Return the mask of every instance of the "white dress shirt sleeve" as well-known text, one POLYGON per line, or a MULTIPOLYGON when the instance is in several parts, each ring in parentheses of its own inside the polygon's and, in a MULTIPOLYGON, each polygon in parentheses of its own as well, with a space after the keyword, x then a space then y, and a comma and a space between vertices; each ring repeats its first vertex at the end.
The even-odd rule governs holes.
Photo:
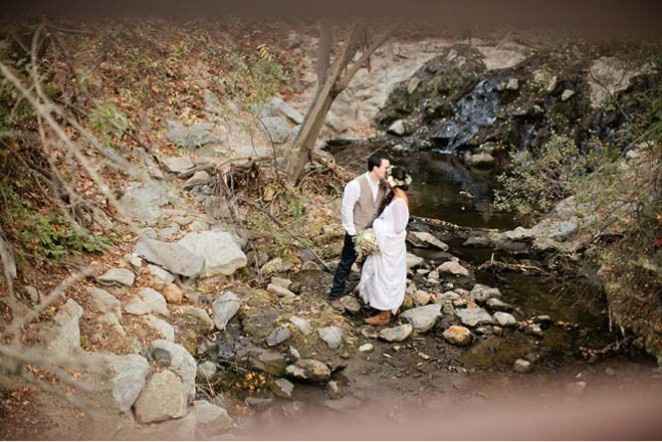
POLYGON ((341 219, 343 227, 347 233, 352 236, 356 235, 356 228, 354 222, 354 208, 360 196, 360 186, 357 180, 351 180, 345 187, 343 194, 341 212, 341 219))

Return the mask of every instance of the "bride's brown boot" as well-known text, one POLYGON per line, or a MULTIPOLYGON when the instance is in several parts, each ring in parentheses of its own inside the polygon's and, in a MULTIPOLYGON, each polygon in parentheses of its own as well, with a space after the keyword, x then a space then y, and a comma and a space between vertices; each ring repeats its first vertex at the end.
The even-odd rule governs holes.
POLYGON ((391 318, 391 315, 389 311, 384 311, 380 313, 365 320, 366 323, 373 326, 383 326, 389 323, 391 318))

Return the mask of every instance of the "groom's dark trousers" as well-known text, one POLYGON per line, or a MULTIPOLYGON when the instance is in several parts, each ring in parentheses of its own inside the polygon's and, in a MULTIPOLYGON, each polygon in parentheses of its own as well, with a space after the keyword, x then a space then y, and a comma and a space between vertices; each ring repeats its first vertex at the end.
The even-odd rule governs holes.
POLYGON ((357 259, 357 255, 354 246, 353 237, 346 233, 345 234, 343 248, 341 254, 341 258, 336 270, 333 281, 333 285, 328 297, 338 298, 344 295, 346 282, 352 266, 357 259))

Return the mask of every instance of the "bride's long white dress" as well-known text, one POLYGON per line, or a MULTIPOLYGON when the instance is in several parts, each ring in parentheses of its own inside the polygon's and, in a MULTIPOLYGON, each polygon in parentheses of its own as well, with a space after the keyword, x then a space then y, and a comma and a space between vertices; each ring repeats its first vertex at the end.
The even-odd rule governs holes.
POLYGON ((405 202, 401 199, 396 198, 386 207, 380 216, 374 221, 373 227, 379 248, 379 253, 371 255, 367 258, 363 266, 359 287, 359 293, 365 303, 378 310, 396 312, 403 302, 406 288, 406 228, 409 218, 409 211, 405 202))

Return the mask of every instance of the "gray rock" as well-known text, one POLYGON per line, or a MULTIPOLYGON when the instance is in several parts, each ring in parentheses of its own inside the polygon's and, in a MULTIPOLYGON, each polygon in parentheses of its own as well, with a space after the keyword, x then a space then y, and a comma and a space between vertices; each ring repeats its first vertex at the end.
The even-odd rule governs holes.
POLYGON ((485 304, 487 308, 493 311, 502 311, 509 312, 513 310, 513 306, 497 298, 489 298, 485 304))
POLYGON ((291 399, 293 392, 294 388, 294 384, 288 380, 283 378, 279 378, 272 382, 271 387, 272 392, 277 396, 286 399, 291 399))
POLYGON ((421 82, 421 79, 417 77, 412 77, 409 81, 407 85, 407 91, 409 95, 413 94, 417 89, 421 82))
POLYGON ((361 309, 361 305, 359 301, 353 296, 343 296, 339 301, 343 308, 351 313, 358 313, 361 309))
POLYGON ((291 286, 292 282, 290 279, 275 277, 275 276, 271 278, 271 285, 276 286, 289 290, 290 286, 291 286))
POLYGON ((317 381, 319 382, 328 380, 331 375, 331 371, 329 367, 322 362, 312 359, 299 359, 296 363, 287 367, 286 371, 288 375, 301 380, 317 381))
POLYGON ((259 349, 256 355, 252 355, 250 359, 253 368, 278 376, 284 375, 287 364, 284 355, 278 352, 269 350, 259 349))
POLYGON ((261 272, 267 275, 270 275, 276 273, 282 273, 290 271, 293 267, 292 263, 288 261, 285 261, 281 258, 274 258, 262 266, 261 272))
POLYGON ((64 355, 80 350, 80 331, 79 322, 84 312, 82 307, 72 299, 68 299, 66 303, 62 306, 54 318, 52 330, 49 331, 47 349, 53 353, 64 355))
POLYGON ((238 311, 241 305, 240 299, 234 292, 227 291, 215 300, 212 305, 214 323, 219 330, 224 330, 228 323, 235 315, 238 311))
POLYGON ((152 264, 148 264, 147 268, 153 278, 159 283, 165 285, 172 283, 176 280, 174 275, 158 266, 152 264))
POLYGON ((448 245, 431 234, 427 232, 410 232, 409 235, 410 240, 418 247, 426 247, 424 246, 433 247, 445 251, 449 249, 448 245))
POLYGON ((454 345, 462 346, 466 346, 471 344, 473 337, 469 329, 461 326, 453 325, 443 332, 443 336, 446 341, 454 345))
POLYGON ((35 287, 31 286, 25 286, 23 289, 27 297, 31 302, 34 306, 40 303, 40 296, 39 292, 35 287))
POLYGON ((170 197, 166 187, 160 183, 154 181, 143 183, 134 183, 129 186, 119 201, 120 206, 126 211, 128 215, 140 221, 150 224, 156 221, 162 213, 160 207, 170 202, 170 197))
POLYGON ((332 349, 337 349, 341 346, 343 338, 343 331, 340 327, 334 326, 331 326, 318 329, 318 333, 321 339, 332 349))
POLYGON ((360 351, 358 352, 372 352, 374 349, 374 345, 370 343, 368 343, 361 345, 358 350, 360 351))
POLYGON ((206 434, 210 434, 213 432, 220 432, 225 431, 233 427, 234 422, 225 409, 217 405, 212 404, 204 400, 198 400, 194 401, 190 412, 195 418, 197 429, 204 432, 206 434))
POLYGON ((271 139, 275 144, 281 144, 285 143, 288 139, 290 134, 290 129, 286 119, 279 116, 273 117, 266 117, 259 119, 262 123, 262 128, 267 132, 267 137, 271 139))
POLYGON ((524 359, 517 359, 515 362, 513 367, 516 372, 521 373, 527 373, 531 371, 532 369, 532 364, 528 361, 524 359))
POLYGON ((162 338, 173 343, 175 339, 175 330, 173 326, 167 322, 163 320, 152 315, 147 315, 145 318, 146 322, 159 333, 162 338))
POLYGON ((517 321, 513 315, 509 313, 503 312, 497 311, 499 312, 494 313, 493 318, 495 319, 499 326, 504 327, 513 327, 517 325, 517 321))
POLYGON ((131 267, 134 271, 139 272, 140 268, 141 268, 143 263, 142 259, 138 256, 132 253, 125 255, 124 259, 131 267))
POLYGON ((181 245, 176 243, 169 243, 152 239, 143 238, 138 243, 136 247, 135 253, 149 262, 159 265, 172 273, 188 277, 196 277, 202 272, 205 263, 203 258, 193 253, 181 245))
POLYGON ((466 153, 465 158, 466 162, 471 166, 480 167, 486 167, 493 166, 496 161, 494 157, 489 153, 485 152, 482 152, 474 154, 466 153))
POLYGON ((182 346, 178 344, 161 339, 152 342, 150 350, 150 353, 161 352, 167 354, 169 358, 169 363, 168 367, 180 377, 183 383, 185 392, 190 401, 195 397, 195 382, 197 365, 194 359, 188 351, 182 346))
POLYGON ((447 273, 452 274, 458 276, 469 276, 469 271, 458 262, 456 261, 447 261, 439 266, 436 270, 440 273, 447 273))
POLYGON ((503 234, 506 239, 513 241, 525 241, 533 239, 536 236, 532 229, 528 229, 521 226, 519 226, 512 230, 504 232, 503 234))
POLYGON ((196 374, 197 378, 203 381, 208 381, 212 379, 216 375, 217 371, 217 367, 215 363, 210 361, 206 361, 199 364, 197 368, 196 374))
POLYGON ((273 347, 279 345, 287 340, 291 337, 291 333, 288 327, 284 326, 280 326, 273 330, 266 338, 266 342, 268 346, 273 347))
POLYGON ((456 312, 457 315, 460 319, 463 324, 470 327, 475 327, 481 325, 489 325, 494 323, 494 320, 490 314, 485 310, 481 308, 467 308, 465 309, 457 309, 456 312))
POLYGON ((547 231, 547 236, 552 239, 558 241, 564 241, 576 232, 578 228, 576 222, 566 221, 562 221, 550 227, 547 231))
POLYGON ((379 338, 380 338, 388 342, 401 342, 405 340, 412 334, 413 330, 413 326, 410 324, 405 324, 395 327, 382 329, 379 333, 379 338))
POLYGON ((392 123, 389 127, 387 131, 388 133, 399 136, 402 136, 406 134, 406 129, 405 124, 403 120, 399 119, 392 123))
POLYGON ((304 335, 309 335, 313 331, 311 326, 310 321, 306 320, 306 319, 295 316, 290 317, 290 322, 304 335))
POLYGON ((568 100, 574 96, 576 94, 575 91, 569 89, 565 89, 562 94, 561 96, 561 100, 564 102, 568 100))
POLYGON ((118 355, 109 354, 103 356, 111 370, 112 376, 111 380, 112 388, 112 395, 116 405, 121 412, 128 413, 136 401, 145 384, 145 380, 150 368, 146 359, 138 354, 118 355))
POLYGON ((135 404, 135 414, 139 422, 146 423, 159 422, 185 416, 187 409, 187 396, 185 386, 177 375, 168 370, 165 370, 154 374, 148 382, 135 404))
POLYGON ((470 293, 472 299, 477 303, 481 304, 486 303, 488 299, 493 298, 501 298, 501 291, 497 288, 492 288, 482 284, 475 284, 470 293))
POLYGON ((540 325, 540 324, 535 323, 533 324, 528 324, 525 329, 525 332, 530 335, 538 337, 543 337, 544 333, 540 325))
POLYGON ((113 268, 96 279, 100 282, 105 285, 113 286, 122 286, 129 287, 133 286, 135 279, 135 275, 131 270, 123 268, 113 268))
POLYGON ((410 253, 407 253, 406 260, 407 271, 410 271, 419 266, 424 262, 424 259, 410 253))
POLYGON ((185 305, 180 308, 181 315, 185 317, 186 321, 191 324, 198 334, 205 334, 211 332, 215 326, 214 322, 205 310, 198 307, 185 305))
POLYGON ((290 105, 279 97, 273 97, 268 103, 263 106, 258 115, 263 118, 277 116, 281 115, 286 117, 294 123, 299 125, 303 123, 304 119, 304 116, 290 105))
POLYGON ((167 130, 166 135, 169 141, 178 146, 186 148, 197 148, 209 144, 217 144, 222 142, 222 139, 214 134, 212 125, 207 122, 200 122, 187 126, 176 120, 167 120, 167 130))
POLYGON ((178 157, 162 157, 161 160, 166 167, 169 172, 179 175, 185 174, 187 172, 195 166, 194 164, 188 156, 180 156, 178 157))
POLYGON ((203 221, 197 220, 196 220, 192 222, 190 226, 190 230, 193 232, 200 232, 205 231, 209 229, 209 224, 203 221))
POLYGON ((134 298, 129 304, 125 306, 125 311, 130 314, 137 315, 143 315, 153 313, 157 313, 166 316, 170 315, 165 298, 159 293, 153 289, 145 287, 141 289, 139 293, 139 298, 134 298))
POLYGON ((509 90, 515 91, 519 89, 519 80, 516 78, 510 78, 507 83, 506 85, 506 89, 509 90))
POLYGON ((246 266, 247 262, 247 258, 231 233, 219 230, 214 230, 203 232, 191 232, 177 242, 177 244, 204 261, 203 269, 200 276, 206 277, 210 277, 218 275, 230 275, 240 268, 246 266))
POLYGON ((167 240, 174 236, 178 234, 180 230, 178 225, 173 225, 168 227, 167 227, 160 230, 158 236, 160 238, 163 240, 167 240))
POLYGON ((441 316, 441 304, 431 304, 429 305, 423 306, 407 310, 400 315, 401 317, 409 322, 417 332, 424 333, 430 330, 441 316))
POLYGON ((94 287, 87 290, 91 298, 94 309, 98 312, 103 314, 112 313, 120 320, 122 316, 121 304, 119 300, 105 290, 94 287))
POLYGON ((267 291, 274 293, 279 296, 285 298, 289 298, 296 297, 296 294, 285 288, 281 286, 272 284, 267 285, 267 291))

